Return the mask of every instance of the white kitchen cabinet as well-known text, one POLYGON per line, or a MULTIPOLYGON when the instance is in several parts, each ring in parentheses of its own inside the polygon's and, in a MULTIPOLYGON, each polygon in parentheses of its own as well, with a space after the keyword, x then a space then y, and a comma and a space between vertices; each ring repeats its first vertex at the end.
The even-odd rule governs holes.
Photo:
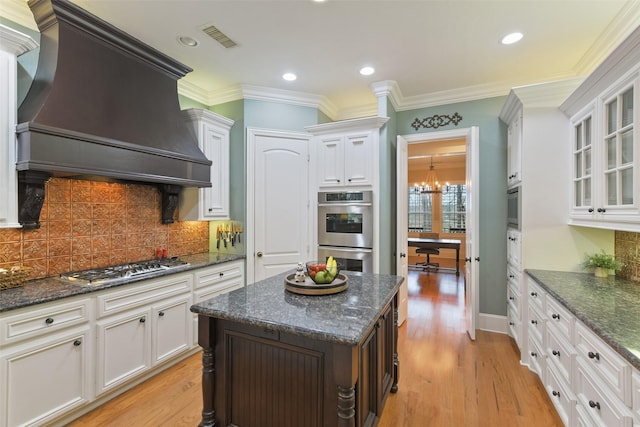
POLYGON ((570 143, 573 160, 571 183, 572 201, 569 220, 570 224, 615 230, 640 231, 640 171, 640 154, 637 148, 640 137, 640 112, 637 106, 640 102, 640 31, 636 31, 613 52, 576 90, 560 107, 571 118, 572 132, 570 143))
POLYGON ((633 412, 636 419, 636 423, 640 426, 640 371, 634 370, 632 377, 632 387, 633 403, 632 408, 633 406, 633 412))
POLYGON ((507 139, 507 181, 508 187, 513 187, 517 185, 521 182, 522 176, 521 167, 522 169, 522 108, 518 108, 518 109, 513 116, 512 121, 508 124, 507 139))
POLYGON ((0 319, 0 327, 2 331, 0 338, 0 375, 3 379, 0 383, 0 426, 7 427, 22 425, 43 425, 65 413, 83 405, 93 398, 93 337, 90 325, 92 310, 91 300, 83 298, 70 301, 48 303, 35 310, 28 308, 22 309, 0 319))
MULTIPOLYGON (((199 303, 207 299, 241 288, 245 286, 244 259, 230 262, 196 270, 194 274, 194 303, 199 303)), ((193 346, 198 346, 198 318, 197 314, 193 313, 193 346)))
POLYGON ((193 130, 197 138, 199 146, 207 158, 212 161, 211 172, 211 187, 201 188, 184 188, 181 192, 179 207, 179 216, 181 220, 197 220, 204 221, 229 219, 229 209, 230 187, 229 175, 230 153, 230 130, 233 125, 234 121, 207 110, 193 108, 182 111, 188 124, 193 130))
POLYGON ((575 425, 575 412, 576 398, 574 394, 568 386, 566 381, 562 379, 560 375, 555 371, 555 367, 551 364, 547 364, 543 383, 549 396, 565 426, 571 426, 575 425))
POLYGON ((510 228, 507 231, 507 256, 508 266, 512 267, 512 271, 513 270, 521 274, 522 265, 521 264, 521 259, 522 249, 521 245, 522 237, 521 233, 517 230, 510 228))
POLYGON ((191 348, 192 336, 190 307, 192 299, 193 274, 189 273, 180 273, 156 279, 151 279, 136 283, 135 286, 105 290, 96 297, 98 319, 96 323, 97 340, 96 394, 100 395, 132 380, 148 370, 153 366, 191 348))
POLYGON ((375 174, 377 170, 379 161, 379 129, 389 119, 382 117, 371 117, 360 119, 354 119, 305 127, 307 131, 313 134, 314 158, 318 173, 318 188, 342 188, 347 187, 370 188, 375 187, 377 183, 375 174))
POLYGON ((0 228, 16 228, 21 227, 18 220, 17 174, 16 169, 16 137, 15 130, 17 118, 17 57, 37 47, 37 43, 30 37, 15 30, 0 24, 0 228))

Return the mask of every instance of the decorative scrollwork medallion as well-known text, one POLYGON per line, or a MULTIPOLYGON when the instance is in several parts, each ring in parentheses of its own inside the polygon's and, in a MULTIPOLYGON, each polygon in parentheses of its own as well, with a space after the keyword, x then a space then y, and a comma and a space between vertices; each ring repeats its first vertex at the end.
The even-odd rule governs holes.
POLYGON ((435 115, 421 119, 416 118, 411 125, 417 131, 420 127, 437 129, 437 128, 451 124, 456 126, 462 121, 463 117, 456 112, 452 115, 435 115))

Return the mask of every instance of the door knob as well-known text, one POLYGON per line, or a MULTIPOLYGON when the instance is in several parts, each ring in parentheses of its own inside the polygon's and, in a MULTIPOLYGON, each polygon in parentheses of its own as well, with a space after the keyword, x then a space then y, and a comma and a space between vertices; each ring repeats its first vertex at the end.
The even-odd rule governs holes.
POLYGON ((263 256, 263 252, 260 251, 256 253, 257 257, 261 257, 263 256))

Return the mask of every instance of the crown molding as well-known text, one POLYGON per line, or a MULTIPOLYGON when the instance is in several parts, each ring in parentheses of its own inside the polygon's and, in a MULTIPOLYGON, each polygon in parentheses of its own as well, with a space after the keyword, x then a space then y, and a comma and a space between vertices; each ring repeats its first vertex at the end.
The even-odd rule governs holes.
POLYGON ((19 56, 38 47, 38 43, 29 36, 18 31, 1 24, 0 25, 0 38, 1 44, 0 50, 9 52, 16 56, 19 56))
POLYGON ((319 135, 340 132, 379 129, 390 119, 387 117, 373 116, 371 117, 367 117, 345 120, 309 126, 305 127, 305 130, 314 135, 319 135))
POLYGON ((629 0, 623 7, 613 20, 605 29, 602 34, 598 36, 596 40, 574 67, 575 75, 588 75, 601 63, 636 30, 640 21, 640 3, 636 0, 629 0))
POLYGON ((204 105, 209 106, 209 97, 205 90, 194 84, 184 79, 180 79, 177 83, 177 89, 179 94, 183 96, 187 97, 204 105))
POLYGON ((344 120, 365 117, 378 115, 378 108, 377 103, 373 103, 352 107, 340 109, 338 117, 332 117, 333 120, 344 120))
POLYGON ((242 94, 245 99, 250 99, 274 102, 279 102, 292 105, 296 105, 320 109, 324 113, 333 119, 337 116, 338 111, 334 104, 329 101, 325 96, 302 92, 279 89, 250 85, 241 85, 242 90, 242 94))
POLYGON ((33 30, 38 31, 38 28, 36 24, 32 13, 27 3, 27 0, 0 0, 0 15, 4 18, 33 30))

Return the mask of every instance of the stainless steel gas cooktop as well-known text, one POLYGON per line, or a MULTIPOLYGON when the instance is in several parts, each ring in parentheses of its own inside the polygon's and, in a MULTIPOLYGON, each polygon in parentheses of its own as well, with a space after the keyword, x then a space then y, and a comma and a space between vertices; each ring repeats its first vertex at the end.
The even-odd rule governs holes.
POLYGON ((125 279, 138 278, 149 276, 161 271, 166 271, 189 265, 188 262, 181 260, 176 257, 166 258, 141 261, 130 263, 71 272, 60 274, 61 279, 75 284, 95 286, 109 283, 125 279))

